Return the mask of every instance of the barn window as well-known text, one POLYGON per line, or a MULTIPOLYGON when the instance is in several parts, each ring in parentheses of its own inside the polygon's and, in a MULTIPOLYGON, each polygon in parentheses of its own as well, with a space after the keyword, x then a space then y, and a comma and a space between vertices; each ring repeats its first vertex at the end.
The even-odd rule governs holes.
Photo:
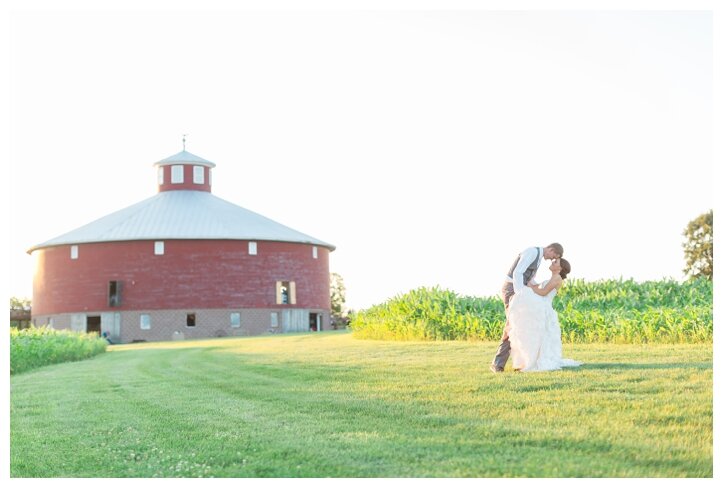
POLYGON ((279 323, 278 320, 279 316, 278 312, 272 312, 271 315, 271 327, 275 328, 278 327, 279 323))
POLYGON ((72 245, 70 249, 70 255, 71 259, 78 259, 78 246, 76 245, 72 245))
POLYGON ((291 281, 277 281, 276 286, 276 304, 296 304, 295 282, 291 281))
POLYGON ((109 281, 108 288, 108 307, 116 307, 121 305, 121 282, 117 281, 109 281))
POLYGON ((312 250, 312 254, 314 259, 318 259, 318 250, 317 246, 313 246, 312 250))
POLYGON ((141 314, 140 317, 140 329, 145 330, 149 330, 151 327, 151 318, 149 314, 141 314))
POLYGON ((257 243, 255 242, 249 242, 248 245, 248 249, 249 255, 257 255, 257 243))
POLYGON ((193 169, 193 183, 196 184, 204 184, 204 167, 202 166, 194 166, 193 169))
POLYGON ((164 241, 155 241, 154 246, 154 254, 157 255, 164 255, 164 241))
POLYGON ((230 325, 232 328, 236 328, 240 327, 240 321, 241 323, 240 317, 240 313, 238 312, 232 312, 230 315, 230 325))
POLYGON ((188 313, 186 317, 186 326, 189 327, 195 327, 196 325, 196 314, 194 313, 188 313))
POLYGON ((158 168, 158 183, 159 185, 163 185, 164 181, 164 167, 162 166, 158 168))
POLYGON ((184 182, 184 167, 181 165, 173 165, 171 168, 171 184, 180 184, 184 182))

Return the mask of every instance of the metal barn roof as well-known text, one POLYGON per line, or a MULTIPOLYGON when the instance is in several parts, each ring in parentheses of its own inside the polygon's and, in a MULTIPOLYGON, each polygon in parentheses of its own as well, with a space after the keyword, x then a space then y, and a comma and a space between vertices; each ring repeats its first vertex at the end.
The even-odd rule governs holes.
POLYGON ((32 247, 28 252, 43 248, 61 245, 118 241, 178 239, 218 239, 241 240, 275 241, 305 243, 325 247, 333 251, 335 246, 299 232, 258 214, 224 200, 204 191, 165 191, 143 201, 108 215, 79 228, 32 247))

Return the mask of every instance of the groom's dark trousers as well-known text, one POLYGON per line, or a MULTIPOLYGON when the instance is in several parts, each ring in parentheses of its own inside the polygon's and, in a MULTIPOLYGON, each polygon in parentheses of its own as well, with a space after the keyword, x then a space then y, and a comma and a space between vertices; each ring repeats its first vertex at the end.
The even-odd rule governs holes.
POLYGON ((493 366, 498 370, 503 370, 509 358, 511 349, 509 338, 509 329, 510 325, 508 313, 509 303, 514 293, 514 288, 512 283, 506 282, 502 288, 501 294, 504 304, 506 317, 506 321, 502 337, 493 362, 493 366))

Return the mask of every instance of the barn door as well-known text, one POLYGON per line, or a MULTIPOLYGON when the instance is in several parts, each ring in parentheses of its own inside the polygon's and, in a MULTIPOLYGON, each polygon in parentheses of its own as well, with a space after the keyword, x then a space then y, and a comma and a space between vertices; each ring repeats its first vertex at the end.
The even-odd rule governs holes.
POLYGON ((113 342, 120 342, 120 313, 116 312, 110 312, 108 313, 101 313, 101 333, 107 333, 110 337, 113 342))
POLYGON ((320 331, 321 329, 321 314, 317 313, 309 313, 309 330, 312 331, 320 331))
POLYGON ((309 314, 308 310, 298 309, 288 309, 282 311, 282 330, 285 332, 307 332, 309 329, 309 314))
POLYGON ((291 311, 289 310, 282 310, 282 331, 285 333, 290 331, 291 317, 291 311))
POLYGON ((101 316, 87 316, 86 323, 86 333, 97 333, 99 337, 101 334, 101 316))

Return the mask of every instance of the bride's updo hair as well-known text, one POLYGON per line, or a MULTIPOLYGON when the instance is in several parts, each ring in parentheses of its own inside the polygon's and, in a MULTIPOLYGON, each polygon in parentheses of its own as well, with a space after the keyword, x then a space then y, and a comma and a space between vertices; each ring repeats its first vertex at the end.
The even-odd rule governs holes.
POLYGON ((560 275, 562 279, 565 279, 570 272, 571 270, 570 262, 563 258, 560 258, 559 263, 561 267, 560 275))

